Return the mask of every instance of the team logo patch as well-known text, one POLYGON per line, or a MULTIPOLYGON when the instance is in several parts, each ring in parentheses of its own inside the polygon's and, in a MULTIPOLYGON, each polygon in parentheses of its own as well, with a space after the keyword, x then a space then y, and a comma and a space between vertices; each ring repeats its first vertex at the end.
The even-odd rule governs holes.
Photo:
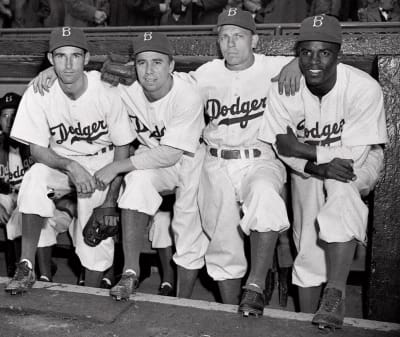
POLYGON ((74 142, 81 141, 85 141, 90 144, 102 136, 108 134, 108 127, 104 120, 99 120, 101 121, 94 122, 89 125, 83 126, 78 122, 76 126, 66 126, 62 123, 50 128, 50 132, 52 136, 56 139, 56 144, 61 144, 65 142, 70 138, 71 146, 74 142))
POLYGON ((324 22, 324 16, 318 15, 319 16, 314 16, 313 21, 313 26, 314 28, 318 28, 322 26, 324 22))
POLYGON ((156 125, 154 128, 154 130, 150 130, 147 126, 142 123, 137 116, 129 115, 129 117, 133 124, 134 124, 135 130, 138 134, 143 133, 149 133, 148 137, 156 139, 158 141, 162 140, 161 139, 165 134, 166 129, 164 125, 160 127, 156 125))
POLYGON ((71 35, 71 27, 62 27, 62 35, 63 37, 67 37, 71 35))
POLYGON ((241 128, 246 128, 250 120, 256 119, 262 116, 266 107, 266 102, 267 98, 265 97, 260 98, 242 102, 240 97, 238 97, 235 103, 229 106, 228 105, 224 105, 217 99, 209 99, 206 104, 205 108, 209 116, 211 121, 217 119, 219 120, 218 125, 226 125, 239 124, 241 128))
POLYGON ((322 146, 326 146, 333 143, 339 142, 341 140, 341 136, 345 124, 345 120, 341 119, 340 121, 324 125, 320 125, 320 123, 316 121, 315 126, 309 127, 305 127, 305 120, 300 121, 296 128, 301 133, 302 133, 306 143, 312 144, 317 143, 322 146))
POLYGON ((227 15, 230 16, 235 16, 237 13, 237 8, 229 8, 228 13, 227 15))
POLYGON ((152 40, 152 32, 145 32, 143 35, 143 41, 148 41, 152 40))

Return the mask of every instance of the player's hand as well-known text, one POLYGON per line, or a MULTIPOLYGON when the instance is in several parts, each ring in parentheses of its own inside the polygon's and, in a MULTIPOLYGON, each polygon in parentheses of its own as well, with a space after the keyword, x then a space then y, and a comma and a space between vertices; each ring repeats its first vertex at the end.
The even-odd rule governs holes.
POLYGON ((119 173, 117 169, 115 162, 114 162, 105 166, 96 172, 95 172, 94 176, 98 187, 103 190, 112 182, 119 173))
POLYGON ((32 85, 35 93, 39 92, 42 96, 46 93, 44 92, 49 92, 50 87, 53 85, 57 78, 57 76, 54 70, 54 67, 49 67, 43 71, 38 74, 34 79, 33 78, 29 84, 30 85, 32 85))
POLYGON ((96 181, 94 177, 81 165, 77 161, 72 161, 67 167, 67 173, 74 185, 79 196, 90 196, 96 189, 96 181))
POLYGON ((345 183, 356 180, 356 175, 354 174, 353 167, 353 160, 349 159, 334 158, 331 162, 324 164, 318 165, 318 171, 320 176, 327 179, 334 179, 345 183))
POLYGON ((4 206, 0 204, 0 225, 6 225, 10 217, 10 215, 6 210, 4 206))
POLYGON ((94 20, 96 24, 101 24, 107 19, 107 15, 104 11, 98 10, 96 10, 94 16, 94 20))
POLYGON ((295 95, 299 91, 300 87, 300 81, 302 74, 299 67, 298 58, 296 57, 290 62, 282 68, 279 74, 271 79, 272 82, 278 82, 279 95, 282 95, 284 90, 286 95, 286 96, 295 95))
POLYGON ((278 134, 276 137, 276 148, 279 154, 285 156, 289 157, 293 157, 297 156, 297 147, 299 143, 299 142, 291 127, 287 126, 287 133, 285 134, 278 134))

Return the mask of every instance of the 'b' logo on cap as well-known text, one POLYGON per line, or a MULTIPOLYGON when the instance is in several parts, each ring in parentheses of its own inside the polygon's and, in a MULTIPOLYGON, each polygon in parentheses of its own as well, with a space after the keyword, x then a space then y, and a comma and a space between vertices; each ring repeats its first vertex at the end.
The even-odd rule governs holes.
POLYGON ((62 35, 63 37, 67 37, 71 35, 71 28, 69 27, 62 27, 62 35))
POLYGON ((229 8, 228 12, 228 16, 235 16, 237 13, 237 8, 229 8))
POLYGON ((152 39, 152 32, 145 32, 143 36, 143 40, 146 41, 148 41, 152 39))
POLYGON ((13 96, 11 95, 9 95, 5 97, 5 102, 8 103, 12 102, 13 100, 13 96))
POLYGON ((313 27, 317 27, 317 28, 322 26, 323 24, 324 16, 315 16, 313 22, 313 27))

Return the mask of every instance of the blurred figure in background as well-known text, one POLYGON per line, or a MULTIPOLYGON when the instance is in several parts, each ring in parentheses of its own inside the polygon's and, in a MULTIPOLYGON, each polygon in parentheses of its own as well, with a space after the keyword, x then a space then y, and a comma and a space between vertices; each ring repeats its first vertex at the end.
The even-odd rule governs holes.
POLYGON ((13 18, 12 25, 13 28, 30 28, 43 27, 43 23, 45 19, 49 16, 50 12, 50 8, 48 0, 10 0, 10 7, 13 14, 13 18))
POLYGON ((64 25, 74 27, 83 27, 102 26, 107 25, 107 20, 109 16, 110 12, 110 5, 108 0, 65 0, 65 14, 64 25))
POLYGON ((50 11, 49 15, 45 18, 44 19, 43 25, 46 27, 56 27, 64 25, 65 9, 64 1, 56 0, 48 0, 49 8, 50 6, 50 11))
POLYGON ((193 10, 193 24, 203 25, 210 24, 216 24, 217 22, 218 16, 229 2, 226 0, 192 0, 193 10))
POLYGON ((338 19, 340 19, 341 10, 342 2, 341 0, 312 0, 309 11, 308 16, 313 16, 321 14, 325 14, 329 15, 334 16, 338 19))
POLYGON ((367 6, 359 9, 358 13, 359 21, 366 22, 391 22, 396 21, 394 22, 400 21, 400 10, 398 1, 394 0, 367 0, 367 6))
MULTIPOLYGON (((260 3, 261 7, 256 12, 250 11, 255 14, 255 19, 257 23, 292 23, 301 22, 307 15, 308 9, 309 7, 308 0, 261 0, 260 3)), ((249 10, 250 2, 254 2, 258 0, 245 0, 245 9, 249 10)))
POLYGON ((190 25, 193 23, 192 16, 192 0, 172 0, 170 6, 170 11, 167 17, 165 24, 170 25, 190 25))
POLYGON ((10 1, 8 0, 0 0, 0 28, 9 28, 11 25, 11 20, 13 15, 10 6, 10 1))

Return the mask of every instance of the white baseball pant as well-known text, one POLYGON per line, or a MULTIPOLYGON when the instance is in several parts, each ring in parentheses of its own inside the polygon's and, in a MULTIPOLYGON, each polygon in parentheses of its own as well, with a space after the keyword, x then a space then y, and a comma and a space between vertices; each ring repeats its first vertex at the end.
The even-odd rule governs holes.
POLYGON ((286 206, 281 194, 286 178, 286 172, 282 163, 278 160, 270 147, 263 146, 261 157, 250 159, 231 159, 227 160, 207 154, 204 163, 199 190, 199 202, 202 221, 204 229, 210 239, 205 258, 208 273, 213 279, 218 281, 243 277, 247 270, 247 261, 244 253, 243 240, 243 234, 249 235, 251 231, 267 232, 272 231, 283 231, 289 227, 289 221, 287 215, 286 206), (243 212, 243 218, 240 217, 240 206, 243 212))
POLYGON ((204 146, 200 146, 193 158, 185 154, 178 163, 171 167, 154 169, 138 170, 132 171, 125 176, 125 188, 120 196, 118 204, 120 208, 135 210, 147 214, 151 216, 155 215, 160 206, 162 201, 161 192, 171 191, 175 190, 176 196, 176 200, 174 206, 174 216, 171 224, 175 242, 176 252, 173 258, 176 264, 187 269, 200 269, 204 264, 204 256, 208 241, 202 229, 200 219, 197 201, 198 186, 201 169, 205 151, 204 146))
MULTIPOLYGON (((53 201, 47 197, 48 190, 51 189, 59 196, 65 195, 73 190, 71 183, 67 175, 62 172, 38 163, 33 165, 25 175, 20 190, 18 197, 18 206, 21 213, 32 214, 36 214, 45 218, 50 218, 54 216, 55 210, 55 206, 53 201)), ((76 252, 83 266, 89 270, 98 271, 105 271, 112 265, 114 254, 114 242, 112 238, 105 239, 97 247, 91 247, 85 244, 82 235, 82 231, 92 213, 93 209, 101 205, 104 201, 108 190, 101 191, 97 190, 89 197, 77 197, 77 219, 69 229, 76 252)), ((112 150, 107 152, 93 156, 80 156, 75 159, 92 174, 100 168, 113 161, 114 153, 112 150)))
POLYGON ((152 248, 164 248, 171 247, 173 244, 171 229, 171 213, 164 211, 158 211, 151 220, 149 232, 149 239, 151 243, 152 248))
POLYGON ((331 179, 323 180, 312 177, 304 178, 295 173, 291 173, 291 178, 293 217, 293 239, 298 252, 293 267, 293 283, 302 287, 309 287, 318 286, 327 281, 327 271, 325 253, 320 240, 330 243, 335 242, 347 242, 355 239, 361 242, 365 242, 368 217, 368 208, 360 196, 366 196, 374 187, 379 177, 383 164, 383 150, 379 147, 375 147, 369 154, 363 165, 359 168, 355 168, 356 182, 344 183, 331 179))

